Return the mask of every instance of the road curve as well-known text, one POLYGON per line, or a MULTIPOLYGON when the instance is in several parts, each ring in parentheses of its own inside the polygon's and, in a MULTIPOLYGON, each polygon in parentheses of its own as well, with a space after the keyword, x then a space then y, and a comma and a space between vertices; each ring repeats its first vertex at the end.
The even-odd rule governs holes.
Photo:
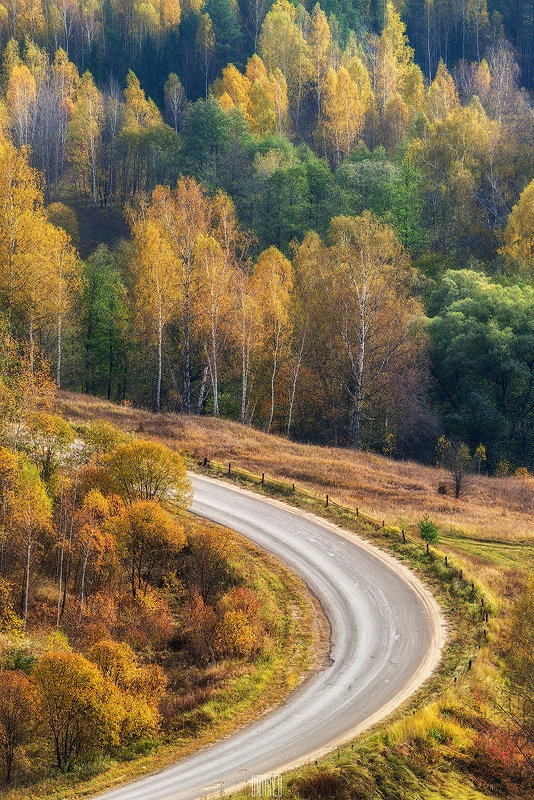
POLYGON ((418 688, 438 665, 446 629, 436 601, 409 569, 367 543, 311 515, 291 510, 285 505, 208 478, 191 475, 194 491, 193 512, 233 529, 281 559, 305 581, 319 599, 331 626, 330 663, 296 690, 280 707, 230 736, 153 775, 98 796, 98 800, 194 800, 222 788, 225 792, 249 781, 253 776, 272 775, 324 754, 388 714, 418 688))

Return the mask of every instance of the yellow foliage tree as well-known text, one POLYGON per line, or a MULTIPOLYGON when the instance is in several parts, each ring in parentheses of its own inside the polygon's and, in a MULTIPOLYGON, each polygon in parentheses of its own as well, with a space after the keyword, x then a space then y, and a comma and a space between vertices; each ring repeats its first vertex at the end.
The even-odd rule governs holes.
POLYGON ((129 70, 126 79, 126 86, 124 90, 125 105, 124 120, 124 126, 131 129, 136 130, 140 128, 148 128, 162 123, 161 115, 152 99, 147 99, 145 93, 141 87, 139 80, 132 70, 129 70))
POLYGON ((251 389, 253 384, 258 359, 263 351, 265 331, 263 312, 261 305, 261 293, 262 289, 258 281, 243 273, 238 276, 238 302, 235 314, 236 318, 237 340, 241 357, 241 405, 240 418, 243 423, 247 420, 247 413, 251 389))
POLYGON ((504 244, 501 251, 507 258, 525 265, 531 272, 534 268, 534 180, 523 190, 517 203, 513 208, 509 216, 504 233, 504 244))
POLYGON ((435 78, 428 90, 426 102, 426 106, 429 119, 434 120, 444 119, 450 112, 455 110, 459 105, 455 84, 446 67, 443 61, 440 60, 435 78))
POLYGON ((328 152, 335 164, 339 165, 342 161, 351 151, 357 143, 365 118, 365 108, 356 83, 345 68, 341 66, 337 72, 331 68, 328 72, 322 102, 323 120, 319 129, 324 137, 326 142, 328 152))
POLYGON ((29 135, 31 130, 33 106, 36 95, 36 82, 27 66, 23 64, 13 66, 10 74, 7 91, 7 106, 12 122, 17 144, 26 147, 29 143, 29 135))
POLYGON ((145 595, 156 568, 160 571, 170 564, 186 542, 183 526, 174 519, 156 502, 148 500, 139 500, 124 508, 120 516, 111 522, 111 527, 115 534, 127 568, 133 598, 136 597, 138 591, 145 595))
POLYGON ((133 273, 135 277, 134 294, 140 319, 149 321, 151 335, 155 335, 157 342, 157 365, 156 412, 161 410, 162 361, 166 328, 176 314, 179 306, 181 285, 179 272, 175 268, 172 250, 168 241, 157 224, 146 216, 145 208, 141 207, 140 211, 132 213, 131 222, 134 239, 135 257, 133 264, 133 273))
POLYGON ((58 769, 64 771, 81 755, 104 750, 119 743, 124 711, 119 692, 113 691, 111 682, 106 682, 97 667, 81 655, 68 652, 51 651, 44 654, 34 669, 34 678, 41 704, 43 718, 53 745, 58 769))
POLYGON ((30 585, 30 576, 35 549, 39 542, 40 535, 48 531, 51 522, 52 510, 51 500, 34 466, 24 460, 20 464, 19 476, 14 497, 13 519, 21 544, 21 550, 25 553, 22 583, 22 613, 25 631, 28 616, 30 585))
POLYGON ((267 14, 263 23, 260 35, 260 52, 267 71, 273 74, 278 67, 286 82, 291 102, 293 106, 297 127, 299 122, 301 101, 305 88, 313 73, 313 68, 310 58, 309 46, 300 28, 296 22, 296 8, 287 0, 277 0, 267 14))
POLYGON ((265 331, 265 340, 271 362, 270 379, 270 392, 271 404, 267 430, 270 431, 274 416, 276 379, 281 356, 289 344, 292 328, 289 313, 290 298, 293 287, 293 276, 291 264, 276 247, 271 247, 261 253, 254 269, 254 280, 259 288, 259 301, 263 310, 265 331))
POLYGON ((235 107, 240 109, 253 132, 261 136, 274 132, 281 133, 288 131, 288 108, 287 85, 281 70, 277 69, 269 75, 262 60, 256 53, 247 62, 246 74, 241 74, 231 63, 223 71, 222 78, 215 83, 214 89, 224 110, 230 111, 235 107))
POLYGON ((224 346, 224 341, 229 338, 232 304, 234 295, 235 270, 232 262, 219 242, 212 236, 201 235, 197 240, 194 257, 198 264, 201 287, 198 296, 198 332, 205 342, 204 346, 213 390, 214 416, 219 416, 219 359, 221 350, 224 346))
POLYGON ((344 359, 348 371, 347 384, 351 386, 353 443, 357 449, 361 449, 366 410, 385 391, 397 360, 402 364, 409 336, 413 314, 417 312, 417 305, 410 300, 408 292, 409 258, 391 228, 367 211, 357 218, 337 217, 332 221, 330 231, 330 246, 325 245, 314 232, 307 235, 297 253, 296 264, 300 284, 306 287, 306 305, 312 324, 325 329, 335 358, 344 359))
POLYGON ((317 115, 319 116, 321 110, 323 87, 326 81, 330 66, 329 61, 331 41, 331 34, 327 19, 325 14, 320 7, 318 2, 313 9, 311 19, 311 29, 309 39, 310 60, 313 66, 313 83, 317 106, 317 115))
POLYGON ((102 97, 95 84, 91 73, 85 72, 79 83, 76 100, 74 103, 68 133, 70 158, 76 169, 80 181, 85 182, 85 176, 89 179, 93 204, 97 206, 97 162, 104 118, 104 107, 102 97))
POLYGON ((123 444, 119 444, 106 459, 106 467, 110 478, 117 492, 130 504, 138 500, 147 501, 160 501, 167 500, 180 507, 187 507, 191 499, 191 485, 188 478, 184 460, 178 453, 170 450, 159 443, 138 440, 123 444))

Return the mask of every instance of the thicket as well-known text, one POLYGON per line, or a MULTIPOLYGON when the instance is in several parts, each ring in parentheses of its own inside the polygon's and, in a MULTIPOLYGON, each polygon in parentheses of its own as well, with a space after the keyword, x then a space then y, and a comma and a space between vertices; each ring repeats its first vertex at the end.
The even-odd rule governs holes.
POLYGON ((12 354, 19 372, 6 362, 2 376, 3 423, 0 453, 0 767, 2 780, 44 778, 54 766, 61 773, 110 755, 118 757, 136 743, 153 741, 184 728, 189 713, 190 736, 207 721, 194 721, 193 710, 222 687, 232 671, 232 664, 252 664, 259 655, 277 645, 277 623, 271 618, 268 594, 251 585, 251 578, 228 531, 196 522, 184 512, 190 503, 191 490, 182 456, 156 443, 137 440, 102 422, 75 429, 51 412, 55 390, 35 350, 32 357, 3 330, 3 350, 12 354), (209 692, 202 688, 207 667, 221 666, 209 692))

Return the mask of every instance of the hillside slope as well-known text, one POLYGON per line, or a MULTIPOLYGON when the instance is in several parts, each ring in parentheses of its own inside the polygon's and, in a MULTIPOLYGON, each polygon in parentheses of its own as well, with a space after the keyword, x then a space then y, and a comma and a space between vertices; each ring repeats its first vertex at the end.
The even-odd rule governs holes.
POLYGON ((412 462, 399 462, 372 453, 300 444, 231 421, 204 416, 188 416, 171 413, 154 414, 149 411, 114 404, 94 397, 62 391, 59 396, 61 413, 74 423, 97 418, 106 419, 121 428, 154 437, 198 460, 206 458, 227 462, 251 471, 294 482, 300 487, 322 494, 326 491, 335 501, 358 506, 365 513, 386 519, 389 523, 407 525, 415 522, 427 511, 445 533, 470 535, 478 539, 513 544, 534 544, 534 484, 512 477, 503 478, 474 476, 467 496, 458 499, 438 493, 438 486, 447 482, 444 471, 412 462))

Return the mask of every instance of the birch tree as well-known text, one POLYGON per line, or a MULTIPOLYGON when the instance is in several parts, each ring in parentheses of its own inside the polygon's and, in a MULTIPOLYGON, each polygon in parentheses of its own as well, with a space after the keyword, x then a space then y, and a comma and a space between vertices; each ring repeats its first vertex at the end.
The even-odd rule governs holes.
POLYGON ((170 73, 167 81, 164 86, 164 97, 167 114, 176 133, 185 113, 187 102, 183 86, 178 76, 174 73, 170 73))
POLYGON ((29 145, 32 122, 33 110, 36 94, 36 82, 26 65, 20 64, 13 67, 9 79, 7 91, 7 106, 11 119, 16 142, 20 147, 29 145))
POLYGON ((235 274, 231 260, 219 242, 212 236, 200 235, 195 250, 195 257, 200 275, 199 308, 199 328, 205 339, 205 348, 213 393, 213 415, 219 417, 219 357, 230 322, 230 314, 234 293, 235 274))
POLYGON ((148 219, 142 210, 134 216, 132 225, 136 255, 133 268, 135 277, 134 295, 137 309, 141 317, 148 320, 156 338, 157 348, 156 411, 161 411, 162 365, 165 331, 168 325, 177 311, 180 288, 179 272, 175 267, 172 251, 160 227, 152 220, 148 219))
POLYGON ((238 276, 237 295, 236 322, 237 338, 239 344, 241 363, 241 399, 240 422, 245 423, 248 418, 247 412, 249 404, 250 393, 253 386, 258 354, 263 351, 264 339, 264 333, 263 316, 260 303, 261 288, 257 280, 243 273, 238 276))
POLYGON ((291 332, 291 325, 289 310, 293 281, 292 268, 291 264, 276 247, 270 247, 260 255, 254 270, 254 279, 261 288, 260 302, 263 311, 266 337, 271 362, 270 375, 270 411, 266 432, 270 432, 274 417, 276 380, 281 358, 285 349, 289 343, 291 332))
POLYGON ((198 263, 194 257, 195 247, 199 236, 208 232, 211 212, 210 204, 195 180, 191 178, 181 178, 175 190, 157 186, 152 195, 152 202, 148 212, 148 218, 155 221, 160 228, 166 244, 170 249, 179 289, 179 315, 182 331, 183 389, 182 407, 185 414, 191 413, 191 370, 192 336, 195 324, 195 302, 198 291, 198 263))
POLYGON ((93 204, 97 206, 97 162, 102 133, 102 129, 104 118, 104 106, 102 97, 95 84, 92 76, 89 72, 85 72, 81 79, 76 100, 74 104, 72 118, 69 125, 70 153, 71 159, 76 166, 82 180, 85 181, 85 173, 89 179, 93 204))
POLYGON ((39 540, 39 534, 48 528, 51 518, 51 501, 42 482, 39 477, 36 468, 27 462, 22 462, 15 500, 16 505, 14 513, 16 527, 20 537, 21 548, 24 554, 24 564, 22 584, 22 614, 24 622, 24 631, 27 623, 30 586, 30 575, 35 549, 39 540))
POLYGON ((56 371, 56 388, 61 389, 61 376, 63 353, 63 340, 65 321, 73 309, 75 299, 81 287, 81 263, 71 243, 68 235, 60 228, 48 225, 49 259, 51 291, 50 297, 52 313, 56 331, 57 350, 56 371))
POLYGON ((347 367, 346 388, 351 398, 352 439, 355 449, 361 449, 363 432, 373 399, 379 397, 395 362, 400 357, 411 330, 411 321, 418 306, 408 297, 409 259, 391 228, 367 211, 359 218, 336 217, 330 227, 330 245, 325 245, 315 233, 308 234, 297 253, 297 262, 302 281, 307 282, 309 303, 315 303, 315 319, 327 327, 332 349, 340 357, 343 353, 347 367))

